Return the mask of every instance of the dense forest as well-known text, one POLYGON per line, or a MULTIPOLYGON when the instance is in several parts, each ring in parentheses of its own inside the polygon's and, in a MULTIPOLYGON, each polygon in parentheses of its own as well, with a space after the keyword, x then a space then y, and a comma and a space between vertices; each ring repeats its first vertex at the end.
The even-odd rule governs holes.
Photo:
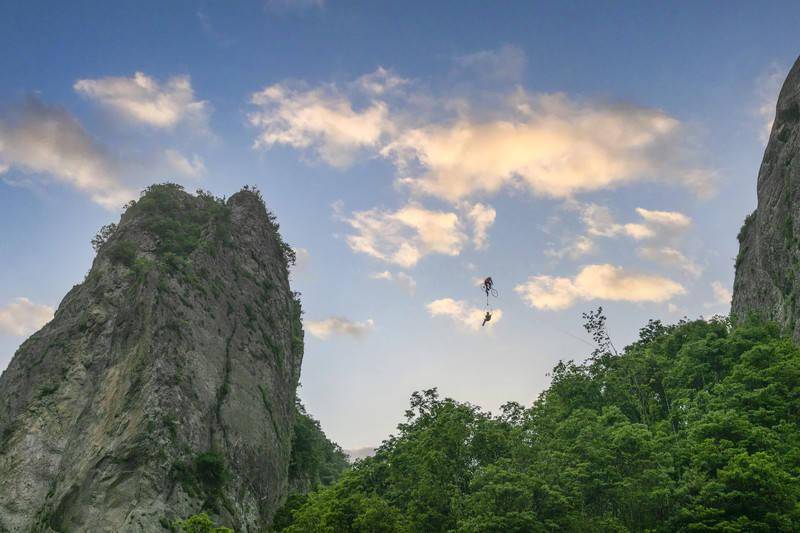
POLYGON ((685 321, 669 326, 653 320, 641 330, 638 340, 618 353, 608 335, 602 310, 583 315, 598 347, 584 363, 560 362, 552 372, 552 384, 529 409, 515 403, 506 403, 496 415, 475 406, 440 397, 435 389, 414 393, 404 420, 372 457, 358 462, 332 485, 289 499, 274 527, 283 532, 398 532, 675 531, 795 531, 800 520, 800 350, 772 324, 751 321, 734 327, 727 319, 685 321))

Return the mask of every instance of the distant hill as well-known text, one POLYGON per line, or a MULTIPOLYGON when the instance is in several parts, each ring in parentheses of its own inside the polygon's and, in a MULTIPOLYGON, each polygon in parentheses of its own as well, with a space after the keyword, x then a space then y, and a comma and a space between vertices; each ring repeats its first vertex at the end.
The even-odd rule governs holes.
POLYGON ((354 462, 358 460, 373 456, 376 452, 376 448, 372 447, 360 447, 362 448, 348 449, 344 450, 350 461, 350 462, 354 462))

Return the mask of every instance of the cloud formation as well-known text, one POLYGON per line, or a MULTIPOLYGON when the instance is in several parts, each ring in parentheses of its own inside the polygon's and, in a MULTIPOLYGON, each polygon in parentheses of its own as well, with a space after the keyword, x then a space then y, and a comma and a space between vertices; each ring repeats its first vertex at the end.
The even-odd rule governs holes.
POLYGON ((566 258, 574 260, 592 253, 596 251, 596 245, 594 240, 587 236, 583 235, 578 235, 568 240, 564 245, 559 248, 549 248, 544 251, 546 256, 559 260, 566 258))
POLYGON ((416 204, 411 203, 396 211, 389 211, 375 208, 365 211, 355 212, 349 217, 342 218, 356 233, 346 236, 346 241, 352 250, 406 268, 414 266, 420 259, 429 254, 458 255, 464 246, 467 237, 457 214, 450 212, 428 210, 416 204))
POLYGON ((693 277, 698 277, 702 274, 703 268, 676 248, 668 246, 662 247, 640 247, 637 252, 640 257, 663 265, 676 267, 693 277))
POLYGON ((319 321, 311 320, 304 320, 304 328, 312 335, 322 340, 328 339, 331 335, 342 335, 359 338, 363 336, 371 330, 374 325, 374 321, 370 319, 363 322, 358 322, 342 317, 330 317, 319 321))
POLYGON ((486 248, 487 244, 488 230, 494 222, 496 217, 496 210, 490 206, 479 203, 477 203, 466 209, 466 216, 470 220, 473 231, 472 241, 475 248, 480 250, 486 248))
MULTIPOLYGON (((250 103, 258 107, 258 111, 249 114, 250 124, 261 130, 254 144, 254 148, 269 148, 276 145, 284 145, 299 149, 309 149, 325 162, 334 167, 341 168, 349 166, 360 151, 378 148, 384 135, 392 128, 387 105, 380 100, 370 100, 363 106, 355 108, 351 100, 332 83, 315 89, 299 88, 294 89, 284 82, 267 87, 251 96, 250 103)), ((360 85, 376 95, 386 91, 387 72, 384 76, 376 75, 358 80, 360 85)))
POLYGON ((0 332, 14 336, 22 337, 27 336, 37 331, 54 317, 54 308, 47 305, 36 304, 27 298, 23 297, 18 297, 4 307, 0 307, 0 332))
POLYGON ((516 46, 505 45, 497 49, 489 49, 459 56, 454 60, 457 68, 467 71, 472 75, 494 81, 512 83, 519 82, 526 67, 526 56, 524 51, 516 46))
POLYGON ((394 273, 390 271, 386 270, 381 272, 377 272, 370 275, 371 279, 388 281, 396 284, 412 295, 416 289, 416 280, 408 274, 404 272, 398 272, 394 273))
POLYGON ((679 140, 680 122, 660 111, 646 108, 577 103, 562 94, 528 96, 503 118, 484 120, 464 115, 455 120, 424 125, 404 131, 382 150, 382 154, 392 159, 402 175, 400 181, 416 192, 454 201, 475 194, 493 194, 505 187, 523 187, 540 196, 567 198, 579 193, 607 189, 657 176, 669 182, 685 184, 684 171, 676 159, 679 140))
POLYGON ((179 174, 183 176, 194 178, 202 176, 206 173, 206 168, 203 159, 195 153, 190 158, 173 149, 168 149, 164 151, 164 156, 167 168, 171 171, 179 174))
MULTIPOLYGON (((609 189, 637 181, 656 180, 688 187, 700 196, 711 194, 714 174, 691 163, 683 125, 675 118, 658 109, 575 100, 562 93, 532 95, 517 87, 496 94, 475 96, 478 106, 468 97, 458 98, 405 91, 400 96, 385 88, 407 87, 411 83, 382 69, 344 86, 331 84, 293 89, 286 82, 270 86, 253 95, 250 102, 260 109, 250 115, 251 124, 261 130, 254 146, 271 147, 278 144, 313 152, 330 165, 342 168, 352 163, 357 155, 386 158, 395 165, 397 181, 417 193, 455 202, 474 196, 495 194, 506 188, 523 188, 543 197, 568 198, 580 193, 609 189), (362 83, 367 78, 384 80, 374 85, 362 83), (364 86, 375 86, 377 90, 365 91, 364 86)), ((501 55, 506 63, 514 53, 484 52, 459 59, 465 65, 497 60, 501 55)))
POLYGON ((530 277, 525 283, 517 285, 514 289, 530 307, 546 310, 562 310, 570 307, 578 301, 604 300, 634 302, 664 302, 677 295, 684 294, 685 290, 681 284, 661 276, 630 272, 621 267, 608 264, 585 265, 578 274, 572 278, 543 275, 530 277))
POLYGON ((711 285, 714 296, 714 301, 712 305, 721 305, 730 306, 733 294, 731 290, 720 281, 713 281, 711 285))
POLYGON ((119 177, 119 163, 101 146, 90 137, 75 117, 60 107, 46 105, 35 97, 29 97, 22 106, 15 108, 10 116, 0 119, 0 167, 7 169, 13 167, 27 173, 46 174, 90 196, 93 201, 109 209, 116 209, 135 196, 135 192, 124 184, 119 177))
POLYGON ((84 79, 76 81, 73 88, 80 94, 111 110, 126 120, 156 128, 172 128, 181 123, 185 123, 203 132, 207 132, 210 107, 207 101, 196 100, 189 76, 173 76, 162 84, 141 72, 137 72, 131 77, 108 77, 96 79, 84 79))
POLYGON ((641 207, 634 209, 640 217, 639 221, 622 224, 617 222, 608 207, 593 203, 582 203, 571 201, 565 206, 571 210, 577 210, 585 227, 586 234, 570 238, 560 249, 550 249, 545 252, 548 256, 558 259, 568 258, 575 259, 593 252, 597 249, 596 243, 597 237, 610 238, 625 236, 640 243, 637 253, 639 257, 665 265, 675 267, 694 277, 698 277, 702 272, 702 268, 677 248, 677 244, 685 233, 691 228, 692 222, 691 218, 682 213, 674 211, 650 210, 641 207))
POLYGON ((675 239, 691 227, 691 219, 683 213, 672 211, 649 210, 637 206, 635 210, 642 220, 632 223, 620 224, 616 222, 608 207, 592 203, 578 204, 577 210, 579 210, 588 235, 592 236, 609 237, 624 235, 639 241, 644 240, 656 240, 663 241, 675 239))
MULTIPOLYGON (((451 298, 444 298, 430 302, 426 307, 431 316, 444 316, 449 318, 461 327, 474 331, 480 330, 484 318, 485 310, 470 305, 466 302, 462 300, 455 300, 451 298)), ((501 309, 496 309, 492 311, 492 317, 491 321, 487 322, 485 327, 492 327, 501 320, 503 314, 501 309)))

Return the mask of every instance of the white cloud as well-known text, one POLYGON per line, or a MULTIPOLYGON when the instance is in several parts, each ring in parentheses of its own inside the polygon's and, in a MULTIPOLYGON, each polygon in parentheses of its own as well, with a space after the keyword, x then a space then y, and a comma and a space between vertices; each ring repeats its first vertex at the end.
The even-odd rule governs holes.
POLYGON ((732 298, 732 294, 731 290, 727 287, 720 281, 715 281, 711 284, 715 300, 714 304, 719 305, 723 305, 730 306, 732 298))
MULTIPOLYGON (((400 181, 418 193, 431 195, 453 201, 476 194, 491 194, 510 186, 525 187, 537 195, 561 198, 568 198, 578 193, 595 191, 656 177, 671 183, 687 183, 687 174, 694 169, 685 166, 680 157, 681 127, 679 121, 658 110, 640 107, 577 103, 560 94, 525 96, 514 111, 496 111, 501 118, 479 120, 462 113, 456 120, 435 122, 404 130, 382 149, 382 154, 394 161, 401 176, 400 181)), ((692 189, 700 186, 698 175, 692 175, 692 189)))
POLYGON ((610 237, 615 236, 623 231, 624 227, 616 222, 608 207, 592 203, 579 205, 581 212, 581 218, 589 235, 594 236, 610 237))
POLYGON ((154 79, 141 72, 137 72, 131 77, 112 77, 79 80, 73 85, 76 91, 110 109, 122 117, 133 122, 157 128, 172 128, 181 123, 185 123, 203 132, 207 132, 208 124, 209 102, 196 100, 189 76, 175 76, 168 79, 164 84, 160 84, 154 79))
POLYGON ((361 76, 355 81, 355 85, 367 94, 379 96, 406 86, 410 81, 401 77, 389 70, 379 66, 374 72, 361 76))
POLYGON ((496 217, 496 210, 490 206, 479 203, 477 203, 467 208, 466 215, 472 225, 473 231, 473 244, 476 249, 484 249, 487 245, 488 230, 494 222, 496 217))
MULTIPOLYGON (((383 101, 371 100, 362 107, 355 109, 349 98, 333 84, 314 89, 292 89, 286 84, 279 83, 267 87, 251 96, 250 102, 260 109, 248 115, 251 125, 261 130, 254 144, 254 148, 269 148, 275 145, 284 145, 299 149, 310 149, 329 165, 340 168, 350 165, 358 152, 371 148, 375 150, 380 145, 382 137, 392 128, 387 106, 383 101)), ((381 92, 378 87, 385 88, 386 80, 361 79, 360 84, 375 92, 381 92)))
MULTIPOLYGON (((348 84, 293 88, 287 82, 270 85, 250 98, 258 110, 250 114, 250 123, 261 130, 254 146, 267 148, 278 144, 312 152, 329 164, 343 169, 358 156, 388 158, 395 166, 397 181, 417 193, 456 202, 478 194, 494 194, 506 188, 524 188, 537 195, 567 199, 579 193, 609 189, 637 181, 655 180, 685 186, 702 196, 712 193, 714 174, 691 163, 692 155, 682 123, 659 109, 573 100, 563 94, 530 94, 519 88, 460 97, 430 95, 405 89, 416 85, 381 68, 348 84), (394 90, 404 86, 401 96, 394 90)), ((514 63, 514 47, 495 52, 483 52, 462 58, 461 63, 473 65, 485 62, 514 63)))
POLYGON ((621 224, 617 222, 608 207, 592 203, 582 203, 571 201, 566 203, 565 208, 578 211, 586 230, 586 235, 573 237, 561 249, 550 249, 545 252, 548 256, 560 259, 567 257, 575 259, 595 251, 596 247, 595 237, 614 238, 622 235, 644 243, 637 251, 640 257, 665 265, 677 267, 694 277, 700 276, 702 268, 674 246, 691 225, 693 221, 683 213, 673 211, 651 210, 641 208, 635 208, 640 218, 640 222, 621 224))
POLYGON ((24 297, 20 297, 5 306, 0 308, 0 332, 15 336, 23 337, 31 334, 38 330, 53 318, 54 308, 47 305, 36 304, 24 297))
POLYGON ((545 255, 560 260, 566 257, 570 259, 574 260, 592 253, 596 250, 596 244, 590 237, 583 235, 571 237, 566 244, 560 248, 556 249, 552 248, 545 250, 545 255))
POLYGON ((523 50, 515 46, 505 45, 498 49, 484 50, 457 57, 455 61, 456 65, 462 69, 468 70, 473 75, 495 81, 514 83, 521 79, 526 65, 526 56, 523 50))
POLYGON ((663 265, 674 266, 684 271, 695 278, 702 274, 703 269, 680 251, 674 248, 667 246, 663 247, 642 247, 637 251, 640 257, 656 262, 663 265))
POLYGON ((206 168, 203 159, 196 154, 192 154, 191 160, 176 150, 172 149, 166 149, 164 153, 165 162, 169 170, 180 174, 187 177, 198 177, 206 174, 206 168))
POLYGON ((691 219, 687 216, 679 212, 669 211, 648 210, 640 207, 635 210, 643 219, 643 224, 626 224, 626 233, 638 240, 655 237, 664 238, 673 238, 688 230, 691 225, 691 219), (633 226, 637 227, 635 231, 630 229, 633 226))
POLYGON ((394 273, 390 271, 386 270, 385 271, 374 273, 370 275, 370 279, 389 281, 396 284, 408 292, 412 294, 416 291, 416 280, 405 272, 398 272, 394 273))
POLYGON ((756 82, 756 95, 758 102, 756 110, 756 114, 762 124, 759 133, 760 140, 765 143, 768 141, 771 132, 776 110, 778 96, 786 75, 786 69, 780 67, 776 64, 772 64, 766 72, 759 76, 756 82))
POLYGON ((343 217, 344 221, 352 227, 356 234, 347 235, 346 240, 352 251, 366 254, 378 259, 407 268, 414 266, 420 259, 429 254, 439 254, 455 256, 460 253, 467 239, 457 213, 427 210, 416 204, 411 203, 396 211, 373 209, 353 213, 349 218, 343 217))
POLYGON ((636 212, 641 218, 641 222, 621 224, 616 222, 608 207, 592 203, 576 204, 589 236, 614 237, 620 235, 625 235, 636 240, 672 240, 688 230, 691 225, 691 219, 683 213, 672 211, 649 210, 640 207, 636 208, 636 212))
MULTIPOLYGON (((484 319, 485 310, 472 306, 461 300, 455 300, 451 298, 445 298, 433 301, 426 305, 428 311, 431 316, 445 316, 450 318, 459 325, 473 331, 477 331, 481 329, 481 325, 484 319)), ((492 311, 492 320, 486 323, 486 327, 492 327, 502 318, 503 314, 501 309, 496 309, 492 311)))
POLYGON ((324 340, 335 334, 356 337, 361 337, 370 331, 374 325, 374 321, 370 319, 363 322, 358 322, 342 317, 332 317, 322 320, 304 320, 304 328, 312 335, 320 339, 324 340))
POLYGON ((135 192, 123 184, 118 176, 119 170, 117 161, 89 136, 75 117, 62 108, 47 105, 31 96, 10 118, 0 120, 0 166, 13 167, 28 173, 46 174, 90 196, 93 201, 109 209, 118 209, 128 200, 135 197, 135 192))
POLYGON ((538 309, 562 310, 571 306, 577 301, 590 301, 596 299, 633 302, 664 302, 677 295, 686 293, 683 286, 672 280, 660 276, 630 272, 620 267, 609 264, 586 265, 574 278, 558 277, 543 275, 530 277, 527 282, 517 285, 514 290, 520 295, 527 304, 538 309))

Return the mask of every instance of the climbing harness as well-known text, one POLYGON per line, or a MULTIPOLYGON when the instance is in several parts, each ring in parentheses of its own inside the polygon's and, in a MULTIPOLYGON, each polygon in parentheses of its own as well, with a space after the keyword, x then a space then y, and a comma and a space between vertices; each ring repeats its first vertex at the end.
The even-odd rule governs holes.
POLYGON ((486 277, 481 285, 481 290, 485 293, 486 297, 486 302, 485 313, 484 318, 482 323, 482 327, 491 320, 492 316, 493 309, 490 303, 490 296, 494 297, 498 297, 498 291, 494 287, 494 283, 491 277, 486 277))

